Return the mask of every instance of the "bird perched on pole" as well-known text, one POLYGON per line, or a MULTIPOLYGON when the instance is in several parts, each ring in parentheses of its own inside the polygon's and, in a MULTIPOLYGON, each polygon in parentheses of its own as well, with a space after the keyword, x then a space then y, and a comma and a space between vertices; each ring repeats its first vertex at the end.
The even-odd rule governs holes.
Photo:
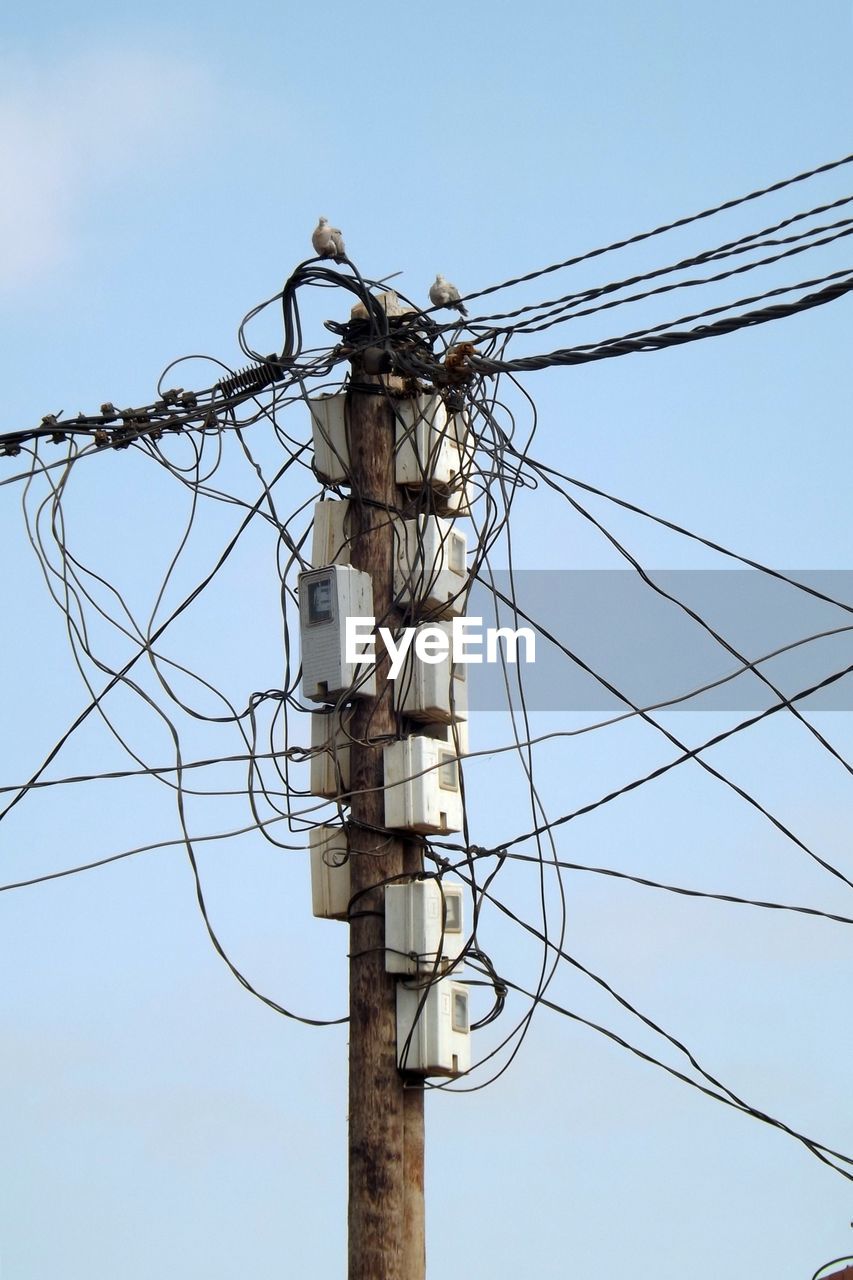
POLYGON ((461 300, 458 288, 453 284, 449 282, 439 273, 429 291, 430 300, 435 307, 453 307, 458 310, 463 317, 467 316, 468 312, 461 300))
POLYGON ((312 235, 312 244, 317 256, 325 258, 333 258, 337 261, 342 261, 345 257, 345 248, 341 231, 330 226, 327 217, 321 216, 312 235))

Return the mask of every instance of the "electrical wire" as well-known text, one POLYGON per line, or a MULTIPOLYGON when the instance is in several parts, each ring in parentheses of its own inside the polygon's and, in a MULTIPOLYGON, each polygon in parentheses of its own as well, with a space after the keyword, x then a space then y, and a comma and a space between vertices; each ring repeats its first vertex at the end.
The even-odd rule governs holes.
MULTIPOLYGON (((293 853, 319 825, 346 825, 352 800, 370 793, 346 780, 346 762, 354 749, 376 749, 423 728, 396 707, 394 733, 378 731, 375 710, 356 725, 347 710, 359 692, 357 681, 323 714, 300 699, 297 580, 314 559, 306 486, 353 512, 335 556, 344 564, 364 528, 412 522, 413 536, 400 553, 391 607, 375 623, 396 628, 419 620, 418 597, 433 570, 426 529, 438 517, 440 555, 450 555, 453 522, 470 519, 468 581, 484 585, 496 620, 528 621, 560 654, 620 700, 627 710, 591 725, 536 735, 523 671, 502 660, 507 739, 492 750, 464 743, 455 704, 443 740, 455 760, 463 813, 461 839, 417 837, 418 855, 434 862, 439 883, 456 876, 471 899, 471 925, 463 955, 473 998, 491 1001, 471 1027, 492 1038, 468 1081, 438 1085, 452 1092, 484 1088, 514 1063, 539 1008, 551 1008, 588 1026, 712 1098, 787 1133, 847 1178, 846 1157, 748 1105, 700 1067, 695 1055, 566 950, 569 899, 563 873, 597 874, 680 896, 853 924, 843 913, 666 883, 645 875, 570 861, 558 855, 557 832, 692 760, 742 799, 821 868, 851 888, 853 880, 704 755, 783 710, 809 730, 812 747, 852 770, 842 753, 802 714, 801 703, 853 672, 846 665, 788 697, 763 669, 772 657, 849 630, 852 624, 827 627, 752 659, 657 581, 620 539, 573 495, 582 490, 845 611, 852 606, 538 460, 532 452, 538 424, 537 406, 515 374, 658 350, 785 318, 842 298, 853 289, 852 269, 830 270, 823 258, 853 230, 849 217, 816 225, 816 219, 853 201, 848 194, 801 209, 689 255, 668 253, 667 261, 552 298, 445 325, 400 294, 408 309, 391 316, 376 298, 382 282, 365 279, 351 260, 301 262, 278 291, 249 311, 238 329, 238 347, 251 364, 241 370, 214 359, 212 381, 200 392, 165 385, 199 355, 171 362, 147 405, 68 418, 48 413, 39 426, 0 435, 0 455, 28 457, 30 467, 0 484, 21 483, 25 528, 88 695, 85 705, 24 784, 0 786, 7 799, 0 822, 25 798, 87 782, 136 779, 174 801, 179 835, 59 870, 10 881, 0 891, 41 885, 156 849, 181 848, 191 868, 197 906, 210 944, 243 988, 278 1013, 312 1026, 346 1022, 302 1016, 258 990, 224 948, 209 915, 196 849, 200 844, 246 836, 293 853), (543 498, 557 496, 622 554, 634 574, 718 643, 737 664, 723 676, 643 708, 633 702, 523 610, 518 598, 514 527, 520 496, 535 486, 543 498), (116 452, 131 491, 158 477, 187 500, 183 524, 143 610, 72 542, 74 497, 92 469, 80 461, 116 452), (181 654, 179 618, 189 632, 196 606, 258 534, 278 575, 283 675, 233 692, 205 665, 203 647, 181 654), (312 404, 319 395, 382 395, 398 453, 409 451, 416 463, 395 504, 378 509, 352 482, 337 443, 324 440, 342 471, 323 475, 304 437, 307 422, 320 440, 312 404), (554 818, 537 774, 539 746, 564 743, 630 720, 644 723, 676 748, 678 754, 554 818), (681 288, 714 290, 715 305, 612 337, 515 358, 511 344, 559 323, 585 321, 602 311, 643 304, 681 288), (545 994, 568 964, 687 1057, 703 1084, 563 1007, 545 994), (762 681, 775 699, 769 707, 690 747, 652 715, 747 674, 762 681), (515 834, 482 848, 469 827, 466 772, 492 753, 512 763, 522 788, 515 834), (130 768, 88 768, 54 779, 42 776, 82 726, 96 717, 130 768), (728 279, 805 254, 823 255, 813 277, 726 302, 720 288, 728 279), (348 322, 327 322, 333 342, 307 348, 299 301, 318 287, 356 303, 348 322), (520 926, 535 954, 529 980, 503 976, 513 957, 492 944, 492 907, 520 926), (429 436, 437 406, 450 417, 459 449, 460 471, 451 484, 437 485, 433 470, 444 443, 429 436), (525 864, 536 876, 531 920, 497 896, 508 867, 525 864), (196 552, 202 521, 234 506, 240 517, 213 560, 196 552), (202 813, 233 802, 241 824, 195 836, 190 806, 202 813), (264 356, 251 336, 256 320, 281 310, 281 350, 264 356), (152 766, 142 717, 167 735, 173 761, 152 766), (185 774, 214 769, 224 785, 188 787, 185 774), (307 768, 332 777, 321 794, 307 768), (46 445, 64 447, 65 457, 47 462, 46 445), (379 373, 346 374, 352 360, 379 373), (186 753, 184 738, 214 746, 186 753), (719 272, 696 274, 710 263, 727 263, 719 272), (505 560, 508 591, 496 585, 505 560)), ((851 164, 851 155, 655 228, 466 295, 468 301, 518 286, 713 217, 851 164)), ((350 821, 350 853, 367 857, 393 838, 387 829, 362 823, 367 849, 354 846, 350 821)), ((350 899, 350 920, 373 910, 372 889, 350 899)), ((423 984, 422 1009, 430 986, 442 980, 437 958, 423 984)), ((456 592, 463 606, 469 583, 456 592)))

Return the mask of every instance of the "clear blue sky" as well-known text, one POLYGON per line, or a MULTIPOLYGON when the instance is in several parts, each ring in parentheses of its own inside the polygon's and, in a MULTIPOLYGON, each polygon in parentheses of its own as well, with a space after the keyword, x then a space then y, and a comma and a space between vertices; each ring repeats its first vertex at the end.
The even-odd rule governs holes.
MULTIPOLYGON (((423 300, 436 270, 474 290, 715 203, 851 152, 853 6, 666 2, 399 4, 147 4, 142 11, 36 2, 6 14, 0 39, 0 322, 5 386, 0 431, 34 425, 44 413, 149 402, 161 368, 188 351, 238 363, 236 324, 303 259, 319 212, 344 229, 351 257, 373 278, 401 270, 400 289, 423 300)), ((346 1032, 287 1023, 244 993, 212 950, 199 917, 185 854, 176 846, 46 885, 0 894, 2 983, 0 1273, 4 1280, 340 1276, 345 1266, 346 1032)), ((428 1275, 556 1279, 575 1275, 807 1280, 824 1260, 853 1251, 850 1187, 791 1140, 708 1100, 583 1028, 542 1009, 508 1073, 482 1092, 427 1099, 428 1275)), ((853 568, 850 299, 787 321, 678 350, 526 376, 540 416, 533 452, 541 459, 783 570, 853 568)), ((849 926, 665 896, 580 874, 567 880, 570 951, 693 1048, 703 1065, 752 1103, 839 1150, 852 1152, 849 926)), ((560 834, 559 856, 715 890, 850 912, 853 901, 738 799, 695 770, 682 769, 560 834)), ((207 844, 199 857, 211 911, 226 947, 262 990, 300 1012, 334 1018, 346 1010, 346 929, 311 920, 306 860, 253 837, 207 844)), ((88 699, 26 536, 18 484, 1 488, 3 785, 28 776, 88 699)), ((131 452, 99 455, 75 469, 65 502, 69 544, 146 618, 188 514, 189 493, 131 452)), ((179 835, 172 797, 152 784, 99 782, 30 795, 0 828, 4 883, 179 835)), ((283 662, 273 540, 263 528, 249 539, 207 604, 175 629, 171 655, 205 672, 242 706, 251 692, 280 685, 283 662)), ((712 760, 851 876, 851 776, 798 726, 777 717, 716 751, 712 760)), ((538 765, 544 803, 554 817, 670 758, 653 733, 633 726, 543 749, 538 765)), ((610 568, 617 558, 556 499, 539 492, 520 498, 514 552, 524 568, 610 568)), ((487 847, 531 826, 518 767, 499 756, 471 765, 471 839, 487 847)), ((595 509, 648 566, 720 568, 712 557, 600 504, 595 509)), ((659 1053, 655 1039, 569 970, 555 979, 552 998, 659 1053)), ((171 739, 155 715, 124 693, 114 700, 115 722, 146 763, 169 764, 171 739)), ((94 721, 61 752, 51 776, 126 767, 129 757, 94 721)), ((234 511, 209 503, 169 601, 199 578, 237 524, 234 511)), ((496 967, 520 983, 534 981, 537 949, 494 915, 483 923, 496 967)), ((845 191, 843 175, 721 225, 720 240, 845 191)), ((602 264, 597 281, 717 242, 711 229, 602 264)), ((190 799, 191 829, 211 833, 250 822, 245 801, 190 799)), ((536 923, 536 879, 524 866, 503 872, 500 896, 536 923)), ((184 749, 191 759, 241 750, 237 736, 189 726, 184 749)), ((341 300, 321 294, 306 305, 306 343, 323 346, 341 300)), ((852 717, 834 712, 814 720, 842 753, 853 759, 852 717)), ((471 724, 472 748, 509 742, 506 722, 487 714, 471 724)), ((724 718, 680 715, 672 722, 694 742, 713 734, 724 718)), ((571 341, 560 329, 519 345, 519 354, 571 341)), ((250 468, 232 458, 228 481, 252 493, 250 468)), ((559 275, 528 295, 548 298, 575 286, 559 275)), ((258 426, 253 444, 271 469, 277 448, 258 426)), ((294 510, 311 492, 301 481, 281 497, 294 510)), ((844 241, 818 270, 848 266, 844 241)), ((112 659, 126 651, 105 629, 97 634, 112 659)), ((633 327, 632 317, 608 320, 593 336, 633 327)), ((272 319, 257 344, 271 350, 279 337, 272 319)), ((198 364, 175 380, 210 382, 198 364)), ((643 321, 681 313, 657 303, 643 321)), ((306 434, 297 406, 288 429, 306 434)))

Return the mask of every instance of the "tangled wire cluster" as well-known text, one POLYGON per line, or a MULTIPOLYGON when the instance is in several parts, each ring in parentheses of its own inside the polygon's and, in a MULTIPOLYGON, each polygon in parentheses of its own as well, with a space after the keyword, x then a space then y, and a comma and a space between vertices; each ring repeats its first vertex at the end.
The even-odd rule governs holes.
MULTIPOLYGON (((707 757, 712 748, 775 715, 788 716, 849 775, 853 765, 806 717, 805 700, 849 675, 851 664, 789 693, 767 672, 773 653, 748 654, 654 577, 589 504, 589 498, 618 507, 838 611, 837 625, 799 638, 798 647, 853 630, 853 606, 568 474, 533 452, 538 411, 518 376, 530 371, 661 349, 763 323, 832 301, 853 289, 853 268, 831 269, 611 336, 599 336, 550 352, 512 355, 525 340, 557 325, 591 323, 614 309, 668 298, 671 292, 723 285, 737 277, 829 250, 853 233, 853 218, 836 216, 853 198, 845 195, 813 205, 697 253, 562 295, 449 322, 400 295, 400 314, 389 314, 379 301, 383 283, 364 278, 348 258, 336 267, 313 259, 298 266, 280 292, 251 310, 239 328, 239 344, 249 364, 240 371, 213 360, 217 376, 202 390, 167 386, 182 362, 168 366, 149 404, 68 418, 48 413, 39 426, 0 436, 0 454, 26 460, 24 469, 0 481, 21 488, 25 527, 86 690, 85 704, 27 781, 6 784, 1 818, 50 789, 140 776, 171 795, 177 816, 178 835, 1 887, 8 893, 171 845, 183 848, 192 868, 199 907, 212 945, 239 982, 274 1011, 316 1027, 346 1020, 308 1015, 260 990, 225 947, 207 909, 198 851, 205 842, 262 838, 278 850, 305 852, 312 827, 342 820, 344 805, 311 795, 305 769, 319 749, 310 742, 309 710, 299 695, 297 573, 309 567, 313 503, 326 494, 357 497, 348 487, 318 481, 305 428, 309 398, 352 386, 351 363, 402 379, 409 392, 437 391, 453 412, 466 414, 476 463, 471 475, 469 570, 499 619, 523 622, 557 650, 567 669, 582 670, 622 704, 616 716, 538 736, 527 704, 524 669, 505 667, 509 739, 487 747, 471 742, 462 776, 502 754, 513 759, 526 791, 527 815, 498 813, 501 835, 484 846, 467 821, 459 839, 429 837, 422 842, 426 864, 441 880, 463 884, 470 901, 467 982, 481 986, 489 1002, 476 1026, 495 1028, 468 1078, 432 1086, 456 1092, 484 1087, 504 1072, 517 1054, 538 1008, 549 1008, 594 1030, 709 1097, 787 1133, 851 1182, 853 1160, 748 1102, 700 1064, 695 1053, 566 948, 566 875, 616 877, 654 891, 851 926, 853 917, 797 904, 703 890, 565 858, 559 842, 564 829, 677 769, 695 766, 733 793, 823 872, 852 889, 853 879, 707 757), (527 611, 514 586, 512 515, 521 494, 533 489, 566 507, 610 545, 639 581, 718 645, 731 664, 723 677, 644 706, 527 611), (119 582, 74 541, 73 524, 86 493, 85 458, 127 449, 129 470, 139 485, 152 463, 164 495, 183 490, 188 510, 163 572, 143 607, 132 582, 119 582), (204 644, 212 626, 209 602, 236 563, 240 575, 274 548, 281 601, 283 677, 267 688, 246 687, 248 663, 225 674, 207 670, 204 644), (537 752, 545 743, 606 732, 630 719, 660 735, 669 754, 663 763, 556 815, 548 811, 536 783, 537 752), (760 682, 770 699, 767 707, 697 744, 674 733, 661 712, 748 673, 760 682), (677 1054, 677 1066, 549 996, 555 976, 569 965, 677 1054), (123 767, 56 777, 49 770, 84 723, 100 720, 126 761, 123 767), (354 314, 327 324, 334 341, 311 349, 305 345, 299 301, 316 288, 344 292, 354 314), (519 979, 510 949, 494 950, 485 922, 500 916, 535 943, 538 958, 529 981, 519 979), (260 313, 281 307, 283 332, 281 351, 263 356, 250 343, 249 332, 260 313), (501 879, 511 865, 534 871, 535 907, 522 909, 505 900, 501 879), (134 739, 140 709, 170 744, 171 757, 152 764, 147 742, 134 739), (236 816, 230 828, 218 822, 222 811, 236 816)), ((548 274, 578 266, 845 167, 850 156, 748 196, 473 293, 465 301, 522 288, 548 274)))

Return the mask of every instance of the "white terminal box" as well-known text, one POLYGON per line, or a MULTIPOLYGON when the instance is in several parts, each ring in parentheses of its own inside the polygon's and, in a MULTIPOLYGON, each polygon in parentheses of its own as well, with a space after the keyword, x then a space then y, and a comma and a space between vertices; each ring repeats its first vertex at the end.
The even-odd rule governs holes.
POLYGON ((396 443, 395 464, 396 483, 401 486, 420 487, 426 486, 448 488, 459 480, 461 469, 461 451, 441 397, 435 394, 422 394, 415 397, 394 401, 396 443))
POLYGON ((340 827, 318 826, 309 832, 312 898, 312 909, 314 916, 321 918, 347 920, 351 894, 350 883, 350 868, 346 835, 340 827))
POLYGON ((393 742, 384 748, 384 810, 386 827, 428 834, 442 834, 461 830, 463 826, 463 807, 460 782, 459 762, 454 749, 441 739, 425 736, 412 736, 393 742))
POLYGON ((466 664, 452 664, 452 622, 437 622, 424 624, 416 628, 414 637, 401 671, 394 681, 394 704, 397 711, 417 721, 428 722, 451 722, 455 719, 468 719, 466 664), (417 653, 420 645, 434 658, 440 656, 440 661, 427 660, 417 653))
POLYGON ((350 563, 352 531, 350 520, 351 504, 346 498, 339 500, 320 500, 315 504, 312 537, 312 549, 311 562, 316 568, 336 564, 346 565, 350 563))
POLYGON ((464 516, 469 514, 475 495, 473 482, 477 474, 475 467, 476 444, 474 436, 470 431, 467 412, 463 410, 449 417, 449 428, 459 453, 459 479, 444 493, 436 494, 436 507, 439 514, 446 514, 450 516, 464 516))
POLYGON ((470 428, 469 416, 466 409, 462 409, 450 415, 448 420, 450 433, 458 448, 463 462, 463 470, 469 475, 474 460, 476 449, 476 439, 470 428))
POLYGON ((457 1076, 470 1070, 471 1054, 468 991, 465 986, 445 977, 426 987, 398 981, 396 991, 397 1053, 398 1065, 401 1071, 424 1076, 457 1076))
POLYGON ((337 393, 310 398, 308 402, 312 421, 312 437, 314 453, 314 469, 319 478, 328 483, 335 484, 348 481, 350 473, 350 460, 347 427, 346 393, 337 393))
POLYGON ((434 877, 402 883, 385 885, 385 968, 387 973, 414 974, 444 969, 461 955, 464 940, 463 925, 463 890, 461 885, 444 885, 434 877))
POLYGON ((455 528, 452 521, 437 516, 419 516, 411 520, 395 521, 394 593, 403 607, 410 607, 419 615, 429 613, 439 617, 452 617, 463 614, 468 580, 466 559, 467 547, 465 535, 455 528))
MULTIPOLYGON (((470 430, 467 412, 463 410, 451 416, 449 420, 450 428, 459 452, 460 466, 460 478, 446 493, 437 495, 436 506, 438 513, 453 516, 462 516, 469 515, 471 506, 477 495, 475 484, 478 474, 475 466, 476 450, 476 441, 474 435, 470 430)), ((480 491, 484 487, 481 480, 480 491)))
POLYGON ((375 668, 365 663, 347 663, 346 658, 346 619, 373 617, 372 585, 369 575, 350 566, 331 566, 301 573, 298 582, 302 663, 302 693, 310 701, 332 703, 343 696, 358 697, 375 696, 375 668))
POLYGON ((347 730, 352 717, 352 708, 333 708, 330 713, 318 712, 311 714, 311 741, 312 753, 310 763, 310 794, 332 800, 345 796, 350 786, 350 761, 351 737, 347 730))

